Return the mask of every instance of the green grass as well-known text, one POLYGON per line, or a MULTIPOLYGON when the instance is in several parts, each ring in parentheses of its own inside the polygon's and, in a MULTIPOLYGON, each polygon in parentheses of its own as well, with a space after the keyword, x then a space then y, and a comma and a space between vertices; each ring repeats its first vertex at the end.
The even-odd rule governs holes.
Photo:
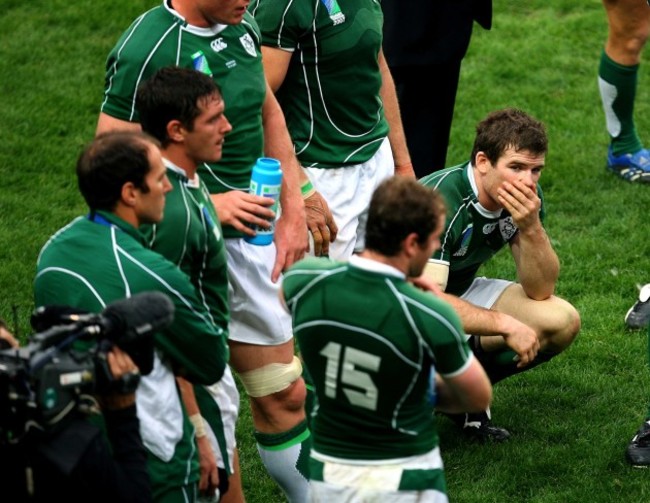
MULTIPOLYGON (((541 182, 548 207, 547 227, 563 265, 557 293, 574 304, 582 314, 583 328, 574 345, 549 364, 496 385, 492 410, 496 422, 511 430, 515 437, 507 444, 482 446, 465 441, 445 418, 439 421, 450 496, 454 503, 650 502, 650 471, 631 469, 624 460, 624 448, 643 418, 650 395, 650 379, 646 362, 646 338, 643 333, 625 331, 622 318, 637 295, 637 284, 650 282, 650 189, 622 182, 604 170, 607 136, 596 82, 598 62, 607 31, 606 19, 600 0, 495 0, 493 29, 489 33, 476 26, 470 50, 464 61, 448 159, 449 165, 465 161, 470 152, 475 124, 490 111, 505 106, 521 107, 546 123, 551 145, 541 182)), ((74 163, 82 145, 92 137, 102 97, 105 56, 118 37, 136 15, 159 2, 154 0, 3 1, 0 19, 0 167, 2 184, 0 200, 0 313, 24 338, 29 332, 29 316, 33 307, 31 289, 37 253, 50 234, 86 209, 76 187, 74 163)), ((249 503, 284 501, 261 467, 254 443, 248 405, 244 400, 238 433, 245 492, 249 503)), ((646 143, 650 145, 650 60, 641 67, 636 112, 637 127, 646 143)), ((513 277, 514 269, 507 251, 483 269, 485 274, 513 277)))

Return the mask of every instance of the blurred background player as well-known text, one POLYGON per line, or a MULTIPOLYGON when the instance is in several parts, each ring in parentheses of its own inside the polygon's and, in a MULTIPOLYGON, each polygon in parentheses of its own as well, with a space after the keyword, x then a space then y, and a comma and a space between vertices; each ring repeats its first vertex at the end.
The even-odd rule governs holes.
POLYGON ((468 49, 475 21, 484 29, 490 30, 492 18, 492 0, 437 0, 433 1, 409 0, 382 0, 381 4, 384 15, 384 36, 383 49, 395 84, 403 126, 414 170, 417 178, 446 167, 446 158, 462 61, 468 49))
POLYGON ((625 180, 632 182, 650 183, 650 151, 644 147, 635 127, 634 116, 634 107, 641 54, 650 33, 650 7, 646 0, 603 0, 608 20, 608 37, 601 55, 598 76, 599 89, 605 114, 607 130, 610 136, 610 143, 607 156, 607 168, 625 180))

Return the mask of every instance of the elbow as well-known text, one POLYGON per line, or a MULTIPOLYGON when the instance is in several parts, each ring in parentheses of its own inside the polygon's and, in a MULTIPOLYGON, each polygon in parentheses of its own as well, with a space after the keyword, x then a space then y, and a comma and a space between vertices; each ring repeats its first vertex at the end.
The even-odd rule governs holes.
POLYGON ((219 381, 224 374, 228 359, 228 349, 224 344, 220 344, 219 347, 201 354, 201 358, 198 358, 192 361, 192 365, 183 369, 178 375, 185 378, 194 384, 204 385, 209 386, 219 381))

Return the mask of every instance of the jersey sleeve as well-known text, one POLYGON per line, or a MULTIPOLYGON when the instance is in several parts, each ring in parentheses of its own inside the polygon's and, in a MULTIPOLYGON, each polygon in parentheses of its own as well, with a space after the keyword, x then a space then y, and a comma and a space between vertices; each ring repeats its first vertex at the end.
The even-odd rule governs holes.
POLYGON ((425 300, 427 307, 420 310, 418 318, 420 325, 420 329, 426 345, 430 352, 437 372, 446 377, 454 376, 463 372, 471 362, 472 353, 467 341, 467 337, 463 329, 459 316, 449 304, 441 299, 429 295, 430 299, 425 300))
POLYGON ((284 275, 282 281, 282 290, 286 304, 289 307, 294 303, 301 290, 309 283, 310 279, 315 279, 319 272, 319 266, 323 260, 313 257, 307 257, 292 265, 284 275))
POLYGON ((215 325, 207 309, 200 300, 193 286, 186 275, 172 263, 160 256, 159 266, 151 266, 153 276, 152 287, 167 294, 175 305, 174 319, 170 326, 156 336, 156 342, 173 363, 176 370, 193 383, 209 385, 219 380, 223 374, 230 354, 226 343, 228 331, 215 325))
POLYGON ((262 37, 262 45, 293 51, 298 45, 301 36, 308 32, 313 22, 314 14, 313 3, 302 0, 259 0, 253 13, 261 31, 262 37))

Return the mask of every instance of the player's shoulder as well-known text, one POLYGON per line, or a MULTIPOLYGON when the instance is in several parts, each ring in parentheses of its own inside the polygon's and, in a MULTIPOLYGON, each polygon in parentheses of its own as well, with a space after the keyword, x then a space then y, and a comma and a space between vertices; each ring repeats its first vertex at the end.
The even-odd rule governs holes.
POLYGON ((399 289, 404 298, 413 311, 421 313, 422 316, 428 317, 432 317, 440 321, 446 320, 454 325, 460 323, 458 315, 451 305, 446 301, 430 292, 422 290, 409 282, 403 282, 399 289))
POLYGON ((469 163, 464 163, 458 165, 435 171, 419 179, 420 183, 428 187, 438 189, 442 187, 454 186, 464 181, 466 176, 465 172, 469 163))
POLYGON ((132 21, 130 25, 123 33, 115 46, 121 51, 128 50, 129 48, 140 51, 146 50, 147 47, 157 44, 162 37, 169 31, 170 27, 178 24, 179 28, 182 24, 178 18, 176 18, 161 5, 144 12, 132 21))
POLYGON ((285 277, 293 275, 308 274, 312 275, 322 273, 327 273, 335 270, 348 268, 347 267, 346 263, 322 257, 317 257, 309 256, 297 262, 291 266, 285 274, 285 277))

